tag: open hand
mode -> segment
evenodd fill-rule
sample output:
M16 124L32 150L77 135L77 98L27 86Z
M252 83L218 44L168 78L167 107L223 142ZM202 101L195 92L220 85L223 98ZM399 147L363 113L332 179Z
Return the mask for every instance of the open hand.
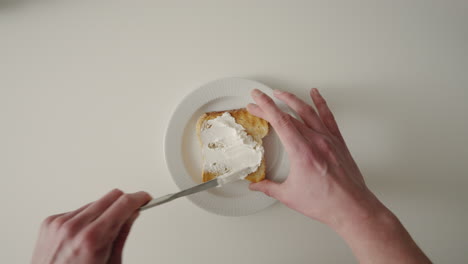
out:
M276 90L273 95L285 103L299 115L301 121L280 110L270 97L258 90L252 91L252 96L256 104L250 104L246 107L250 113L268 121L277 133L290 159L290 171L286 180L282 183L277 183L267 180L249 185L252 190L260 191L278 200L287 206L305 215L332 226L339 225L343 219L350 219L350 217L364 217L376 206L380 204L366 186L362 174L353 159L342 136L332 113L317 89L312 89L310 93L318 112L314 108L291 93Z

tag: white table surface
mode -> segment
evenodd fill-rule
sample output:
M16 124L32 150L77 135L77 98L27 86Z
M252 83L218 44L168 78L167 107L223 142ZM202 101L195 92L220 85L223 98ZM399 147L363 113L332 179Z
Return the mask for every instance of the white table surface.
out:
M310 87L319 87L335 112L343 133L371 188L399 217L418 243L436 263L468 263L466 249L468 233L467 186L468 84L468 5L465 1L192 1L52 1L0 0L0 157L1 197L0 263L28 263L41 220L49 215L73 209L99 197L115 186L127 191L145 190L156 196L177 190L164 163L163 138L170 114L184 95L210 80L233 76L255 79L272 87L294 92L305 98ZM124 251L124 263L355 263L354 257L343 241L329 228L277 204L255 215L237 218L220 217L201 210L184 198L143 213L136 223Z

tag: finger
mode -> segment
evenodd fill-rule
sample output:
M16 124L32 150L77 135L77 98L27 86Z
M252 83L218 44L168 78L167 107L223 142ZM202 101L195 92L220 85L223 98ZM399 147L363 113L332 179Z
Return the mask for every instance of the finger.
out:
M311 136L313 136L317 135L317 132L313 130L308 127L302 122L299 120L295 118L292 118L293 123L297 128L299 132L303 137L305 142L311 142L310 140Z
M119 199L112 204L109 208L92 223L90 228L97 228L104 232L116 237L123 224L135 213L135 211L150 200L151 200L151 196L145 192L138 192L131 194L125 194L119 197Z
M122 254L124 246L133 224L138 217L139 216L139 212L137 211L126 221L122 227L117 237L114 242L112 251L111 256L109 262L111 264L121 264L122 262Z
M281 111L271 98L257 89L252 90L252 96L255 101L262 111L263 111L264 115L263 119L267 120L276 131L285 148L288 153L293 155L298 149L302 149L304 144L304 139L294 124L293 117L288 114Z
M267 195L276 199L280 200L281 192L282 194L281 184L266 179L256 183L252 183L249 185L249 189L253 191L258 191L262 192Z
M98 200L92 203L86 208L74 216L71 220L75 222L78 225L83 226L93 221L97 218L119 198L123 195L122 190L114 189L108 193Z
M279 99L288 105L292 109L297 113L307 126L316 131L322 133L326 133L327 129L326 128L313 108L313 107L306 103L295 95L291 93L278 90L275 90L274 95Z
M60 221L62 224L73 218L75 216L87 208L92 204L90 203L87 204L81 207L76 210L66 213L62 214L58 217L57 217L55 221Z
M67 216L67 217L71 218L75 216L86 209L87 208L93 203L89 203L81 207L74 211L68 213Z
M312 132L305 124L295 118L292 118L293 123L298 129L299 133L303 136L306 141L310 141L308 139L309 135L305 132L308 131ZM249 113L261 118L264 119L265 114L263 111L258 105L254 104L248 104L247 107L247 111L248 109Z
M266 120L265 118L265 114L264 112L258 105L250 103L251 104L248 104L246 108L247 108L248 112L253 115Z
M310 93L313 101L319 113L321 119L324 124L328 129L331 134L335 136L344 143L345 143L340 131L336 122L333 114L329 108L324 98L322 97L317 88L313 88Z
M249 112L251 114L261 118L264 119L265 114L261 108L257 105L251 103L247 105L247 109ZM292 118L292 120L300 132L301 132L302 129L307 129L307 127L300 121L295 118Z
M58 219L67 213L59 213L61 214L57 214L49 216L43 220L42 225L44 227L48 227L52 225L53 224L59 227L59 226L63 224L63 222L56 220Z

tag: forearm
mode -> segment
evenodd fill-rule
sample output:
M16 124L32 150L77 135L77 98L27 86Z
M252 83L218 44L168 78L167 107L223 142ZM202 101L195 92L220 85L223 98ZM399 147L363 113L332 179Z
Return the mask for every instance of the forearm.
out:
M349 221L344 221L340 227L334 229L346 242L350 247L360 263L432 263L416 244L404 227L394 214L379 202L378 208L373 208L373 212L365 217L356 218L350 217Z

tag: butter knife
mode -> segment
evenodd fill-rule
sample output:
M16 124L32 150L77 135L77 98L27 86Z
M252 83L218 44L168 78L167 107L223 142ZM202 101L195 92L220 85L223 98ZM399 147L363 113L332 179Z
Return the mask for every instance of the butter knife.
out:
M207 190L211 188L224 185L241 179L240 176L245 173L248 173L249 167L244 169L240 170L227 175L224 175L206 182L178 192L165 195L158 198L153 199L139 209L141 211L169 202L178 198L182 197L203 191Z

